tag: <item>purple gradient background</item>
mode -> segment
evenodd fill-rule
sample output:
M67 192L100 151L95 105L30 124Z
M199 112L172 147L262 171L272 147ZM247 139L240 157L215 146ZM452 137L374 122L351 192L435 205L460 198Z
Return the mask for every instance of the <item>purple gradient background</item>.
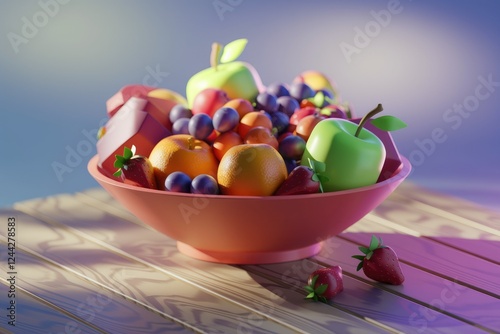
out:
M159 86L183 93L189 76L208 66L211 42L225 43L244 36L250 41L241 59L251 62L259 72L265 85L276 81L289 82L303 70L314 69L324 72L335 81L344 99L350 101L360 116L381 101L386 111L405 120L410 127L393 134L401 152L416 163L408 180L500 210L500 113L500 93L498 87L455 129L443 117L447 109L474 94L480 75L500 82L499 2L491 1L441 2L399 1L400 12L391 16L390 22L371 38L371 42L348 62L339 47L342 42L353 45L357 27L361 29L375 20L370 11L386 10L390 1L275 1L223 0L231 9L219 16L212 1L119 1L73 0L58 7L58 11L16 54L8 38L8 33L22 34L23 16L30 20L43 9L38 1L0 1L0 100L2 104L0 130L0 146L3 158L0 176L1 195L0 206L7 206L17 201L64 192L74 192L98 185L86 171L86 162L95 152L94 147L71 170L58 178L52 167L53 162L66 163L67 148L83 148L89 141L83 133L95 131L105 116L105 101L123 85L141 82L155 68L168 74L160 77ZM418 161L416 141L425 141L437 127L441 129L447 140L436 144L433 152Z

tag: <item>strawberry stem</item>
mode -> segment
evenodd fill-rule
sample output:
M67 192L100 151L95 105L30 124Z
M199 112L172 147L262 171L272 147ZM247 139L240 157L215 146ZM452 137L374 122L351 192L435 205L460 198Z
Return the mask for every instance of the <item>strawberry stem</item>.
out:
M377 106L363 117L360 122L355 133L355 137L359 137L359 135L366 122L371 118L382 111L383 111L383 108L381 104L379 103Z

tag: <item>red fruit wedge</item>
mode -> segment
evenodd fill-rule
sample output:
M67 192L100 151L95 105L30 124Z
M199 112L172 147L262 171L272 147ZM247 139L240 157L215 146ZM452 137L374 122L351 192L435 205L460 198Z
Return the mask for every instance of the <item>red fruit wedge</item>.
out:
M274 195L280 196L281 195L294 195L303 194L318 193L320 189L320 184L319 179L315 178L315 173L313 169L306 166L301 165L296 167L292 170L287 178L281 185L277 190Z
M120 178L125 183L146 188L157 189L153 166L147 157L135 154L136 148L133 144L131 149L125 146L123 156L117 155L113 166L119 169L112 175Z
M338 294L343 291L342 267L338 266L334 266L327 268L322 268L315 271L309 276L308 281L308 285L303 288L308 292L306 299L312 299L315 301L320 301L325 302L331 299Z
M364 274L368 277L376 281L395 285L399 285L403 283L405 279L401 269L397 255L391 247L383 245L382 240L374 236L373 235L368 248L363 246L359 247L360 251L364 253L364 255L356 255L352 257L361 261L358 266L357 270L363 269Z

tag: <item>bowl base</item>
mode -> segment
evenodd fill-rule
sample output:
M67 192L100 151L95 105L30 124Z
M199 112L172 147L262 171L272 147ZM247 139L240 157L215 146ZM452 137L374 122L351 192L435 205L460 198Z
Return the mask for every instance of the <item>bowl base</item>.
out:
M184 243L177 241L177 247L180 252L190 257L204 261L228 264L265 264L285 262L303 259L317 254L321 250L322 242L317 243L301 248L282 251L250 252L224 252L200 250Z

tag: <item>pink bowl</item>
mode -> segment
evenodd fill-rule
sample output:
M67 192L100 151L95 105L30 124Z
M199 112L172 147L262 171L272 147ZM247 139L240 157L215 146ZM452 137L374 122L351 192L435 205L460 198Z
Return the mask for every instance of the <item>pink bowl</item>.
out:
M94 156L88 163L88 171L104 189L134 215L158 231L176 240L179 251L189 256L206 261L237 264L257 264L272 263L296 260L312 256L319 252L323 240L337 235L362 218L381 203L410 174L411 166L407 159L399 155L389 134L385 133L377 133L386 146L387 157L380 181L370 186L349 190L319 194L257 197L249 196L200 195L174 193L131 186L117 181L103 174L97 165L98 157Z

